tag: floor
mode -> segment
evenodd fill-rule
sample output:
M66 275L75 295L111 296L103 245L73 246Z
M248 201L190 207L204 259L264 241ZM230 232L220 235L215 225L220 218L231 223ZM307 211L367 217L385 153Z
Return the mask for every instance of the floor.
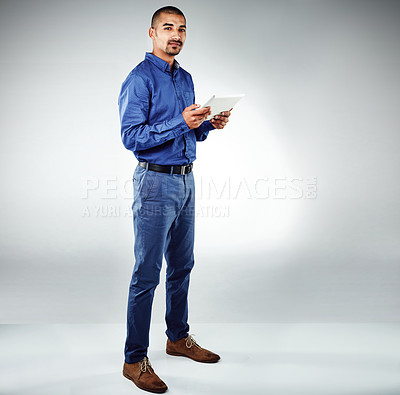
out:
M329 323L313 324L270 323L266 324L192 324L191 330L199 344L220 354L222 359L216 364L209 365L198 363L183 357L167 356L164 351L165 343L164 324L152 324L149 357L156 372L169 386L168 393L176 395L214 394L329 395L400 395L400 323L361 324ZM0 325L0 394L48 395L81 394L142 394L147 393L136 388L134 384L121 375L125 329L124 325L96 324L88 325L78 324L58 325Z

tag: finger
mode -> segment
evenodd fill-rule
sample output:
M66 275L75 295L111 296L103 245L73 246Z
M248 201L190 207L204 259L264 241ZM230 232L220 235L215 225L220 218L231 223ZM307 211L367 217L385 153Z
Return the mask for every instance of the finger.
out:
M194 109L193 115L204 115L204 114L209 112L210 111L210 107L206 107L202 108L199 109L195 110Z
M213 121L211 122L213 126L214 127L218 129L220 129L224 127L225 125L225 124L219 121Z
M193 104L185 108L186 111L190 111L195 109L201 106L197 104Z

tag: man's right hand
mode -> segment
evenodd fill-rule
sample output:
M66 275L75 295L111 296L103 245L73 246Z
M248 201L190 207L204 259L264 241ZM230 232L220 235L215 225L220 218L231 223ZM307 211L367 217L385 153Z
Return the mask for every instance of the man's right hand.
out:
M202 108L197 110L195 109L200 107L201 106L197 104L193 104L192 106L186 107L182 113L184 119L189 128L192 129L198 128L211 113L211 108L209 107Z

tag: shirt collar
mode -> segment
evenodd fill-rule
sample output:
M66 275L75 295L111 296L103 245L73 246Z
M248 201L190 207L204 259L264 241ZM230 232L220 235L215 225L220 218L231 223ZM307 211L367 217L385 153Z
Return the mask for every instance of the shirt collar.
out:
M145 57L145 59L150 61L151 62L156 66L163 71L171 73L170 72L170 66L167 62L160 58L149 52L146 52ZM180 66L177 60L174 59L173 68L177 70Z

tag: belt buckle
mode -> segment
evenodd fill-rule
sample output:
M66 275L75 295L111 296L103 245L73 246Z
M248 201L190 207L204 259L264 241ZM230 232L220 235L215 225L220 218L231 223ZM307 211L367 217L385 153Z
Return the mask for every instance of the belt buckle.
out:
M180 174L183 175L185 175L185 170L186 166L184 165L182 165L181 168Z

